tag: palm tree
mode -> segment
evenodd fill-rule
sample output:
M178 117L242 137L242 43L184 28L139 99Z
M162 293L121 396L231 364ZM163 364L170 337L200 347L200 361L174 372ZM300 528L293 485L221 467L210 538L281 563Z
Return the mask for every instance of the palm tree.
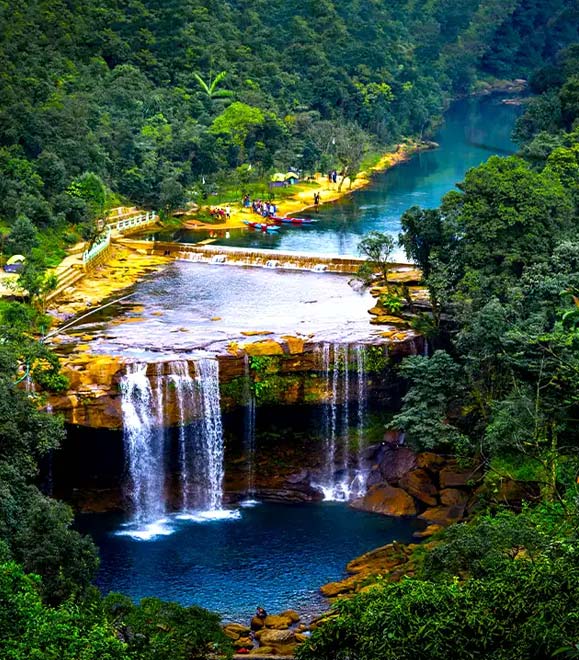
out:
M202 89L210 99L230 97L233 95L233 91L222 89L217 89L220 83L224 80L227 75L227 71L223 71L216 75L214 79L207 84L199 74L195 73L193 74Z

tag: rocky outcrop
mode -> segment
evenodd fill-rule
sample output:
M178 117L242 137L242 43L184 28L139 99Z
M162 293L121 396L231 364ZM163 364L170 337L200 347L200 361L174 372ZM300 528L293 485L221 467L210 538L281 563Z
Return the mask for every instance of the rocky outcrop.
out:
M401 488L398 488L387 485L377 485L371 487L365 496L354 501L350 504L354 508L390 516L399 517L416 515L417 511L413 497Z

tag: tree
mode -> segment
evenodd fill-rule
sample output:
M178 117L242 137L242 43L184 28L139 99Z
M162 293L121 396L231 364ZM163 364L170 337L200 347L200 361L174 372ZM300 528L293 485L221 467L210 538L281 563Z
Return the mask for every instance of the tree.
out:
M367 258L367 265L373 272L377 270L381 273L382 279L386 286L388 286L388 278L390 257L394 249L394 240L390 235L381 233L376 231L371 231L358 245L358 252Z
M245 152L246 142L250 134L263 124L265 120L265 115L259 108L253 107L240 102L234 102L219 115L215 118L210 129L213 134L222 136L232 144L239 149L239 162L243 163L245 159Z
M28 217L21 215L17 219L9 235L7 242L7 247L10 254L22 254L29 257L33 249L38 246L39 242L38 231L34 225Z
M36 658L47 660L129 660L124 645L116 636L114 631L97 607L89 604L82 608L70 602L58 607L45 606L40 598L41 582L38 576L25 574L20 566L14 563L0 564L0 655L7 660L25 660Z
M111 622L126 642L129 657L138 660L164 660L170 656L175 660L204 660L208 657L215 655L228 658L232 656L232 648L220 625L219 616L196 606L184 607L176 603L165 602L155 598L143 598L138 606L124 595L111 593L104 601L105 610Z

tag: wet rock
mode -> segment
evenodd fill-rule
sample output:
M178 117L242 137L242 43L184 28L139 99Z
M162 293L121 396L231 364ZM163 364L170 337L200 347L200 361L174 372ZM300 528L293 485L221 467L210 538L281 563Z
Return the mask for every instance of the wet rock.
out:
M358 509L396 517L416 515L417 510L414 500L407 492L402 489L387 485L378 485L370 488L365 496L356 500L351 503L352 507Z
M310 474L308 470L303 469L298 472L285 478L287 483L292 484L309 483L310 478Z
M437 496L437 489L426 470L422 469L415 469L410 472L401 478L398 485L411 495L428 506L436 506L438 503Z

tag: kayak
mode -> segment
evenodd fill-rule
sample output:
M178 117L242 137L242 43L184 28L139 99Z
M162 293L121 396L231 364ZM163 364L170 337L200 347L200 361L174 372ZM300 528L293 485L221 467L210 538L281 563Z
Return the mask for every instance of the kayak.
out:
M261 223L247 221L243 221L244 224L248 226L248 228L257 231L261 231L265 233L270 232L275 232L279 231L279 227L265 224Z
M272 216L271 219L277 224L291 224L295 225L310 224L317 222L317 220L309 218L300 218L284 217Z

